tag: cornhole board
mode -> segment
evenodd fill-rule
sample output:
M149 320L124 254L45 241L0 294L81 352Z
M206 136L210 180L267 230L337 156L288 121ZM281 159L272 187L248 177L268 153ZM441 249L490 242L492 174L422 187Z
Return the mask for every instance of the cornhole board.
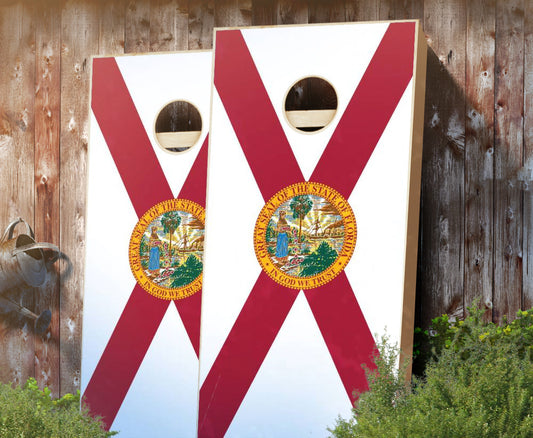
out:
M203 250L203 230L212 62L212 51L192 52L99 58L93 60L87 216L87 235L81 384L84 401L93 413L102 416L107 427L126 437L196 437L198 385L198 366L201 293L201 254ZM185 101L195 106L202 117L202 128L197 143L184 153L172 154L158 145L153 127L159 110L172 101ZM194 267L184 265L191 255Z
M366 23L233 29L216 29L210 135L204 281L202 315L200 363L199 438L325 436L339 414L348 417L354 400L353 392L367 389L362 363L370 367L376 341L385 333L409 355L412 345L422 141L426 47L418 21ZM322 77L337 91L337 110L330 124L315 132L300 132L288 123L294 117L284 113L285 97L292 85L304 77Z

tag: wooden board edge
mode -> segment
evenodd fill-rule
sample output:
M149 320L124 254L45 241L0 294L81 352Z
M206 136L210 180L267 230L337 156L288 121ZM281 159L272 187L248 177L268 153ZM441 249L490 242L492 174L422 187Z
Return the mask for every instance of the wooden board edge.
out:
M315 23L289 24L264 25L217 27L213 28L214 39L217 31L240 30L266 29L271 28L284 28L293 27L291 28L306 27L341 26L353 25L376 24L381 24L406 23L404 22L416 23L418 29L420 25L420 19L405 19L403 20L387 20L365 21L355 21L337 22ZM215 43L213 39L213 50L215 46Z
M413 103L411 119L411 142L408 203L406 238L406 251L405 260L403 305L400 344L400 364L405 364L407 379L411 379L415 309L418 245L421 181L424 119L427 48L425 38L420 23L416 20L415 48L413 80Z

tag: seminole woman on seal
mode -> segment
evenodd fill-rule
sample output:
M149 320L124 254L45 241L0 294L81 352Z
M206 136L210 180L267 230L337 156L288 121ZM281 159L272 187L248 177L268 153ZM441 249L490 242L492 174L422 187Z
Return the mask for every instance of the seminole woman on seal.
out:
M276 250L275 255L278 261L282 263L286 262L288 258L289 248L289 241L288 234L290 231L290 227L287 222L285 218L287 212L282 210L279 214L279 218L277 222L277 227L276 229L278 233L277 237Z

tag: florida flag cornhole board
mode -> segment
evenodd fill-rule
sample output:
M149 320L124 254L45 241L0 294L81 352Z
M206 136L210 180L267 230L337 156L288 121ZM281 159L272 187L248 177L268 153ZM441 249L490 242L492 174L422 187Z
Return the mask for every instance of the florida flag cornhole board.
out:
M207 138L211 90L212 56L210 51L97 58L93 59L86 258L82 364L82 395L92 412L103 417L106 426L126 437L196 437L197 419L199 331L200 326L201 282L207 155ZM173 101L188 103L197 110L203 122L201 129L194 131L158 132L156 122L159 111ZM198 139L190 142L192 134Z
M425 71L425 43L418 21L228 29L215 31L214 76L210 134L204 282L202 310L200 365L199 438L325 436L339 414L349 416L354 392L367 388L362 363L370 366L377 338L386 333L408 353L412 340ZM293 85L308 77L320 78L330 84L336 94L337 109L295 110L285 101ZM313 131L295 128L313 128L313 119L323 113L334 116L328 125Z

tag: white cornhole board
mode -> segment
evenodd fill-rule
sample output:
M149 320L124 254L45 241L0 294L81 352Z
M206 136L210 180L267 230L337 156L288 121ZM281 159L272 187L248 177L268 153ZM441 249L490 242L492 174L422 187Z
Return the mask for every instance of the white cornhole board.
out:
M353 401L352 392L367 389L362 363L370 365L376 339L385 333L409 354L412 344L426 51L424 39L418 21L228 29L215 31L214 72L210 135L200 362L199 438L325 436L339 414L349 416ZM337 92L337 110L330 124L314 133L302 132L288 124L293 115L284 115L285 96L292 85L306 76L326 79Z
M188 256L201 257L201 244L183 244L183 236L202 236L203 228L193 224L201 212L192 213L186 208L205 205L205 186L212 64L212 53L208 51L180 53L94 58L93 63L87 218L87 237L82 354L82 395L93 413L102 416L106 426L126 437L195 437L197 424L198 362L201 292L201 275L195 279L196 289L172 287L179 266ZM156 142L155 121L160 110L171 101L186 101L195 106L202 117L202 128L197 143L185 152L173 154L165 150ZM164 211L175 211L182 222L169 234L164 233L159 215ZM151 271L141 264L149 262L139 246L148 244L156 252L149 258ZM153 241L149 236L153 229L158 238ZM174 243L172 252L170 237Z

